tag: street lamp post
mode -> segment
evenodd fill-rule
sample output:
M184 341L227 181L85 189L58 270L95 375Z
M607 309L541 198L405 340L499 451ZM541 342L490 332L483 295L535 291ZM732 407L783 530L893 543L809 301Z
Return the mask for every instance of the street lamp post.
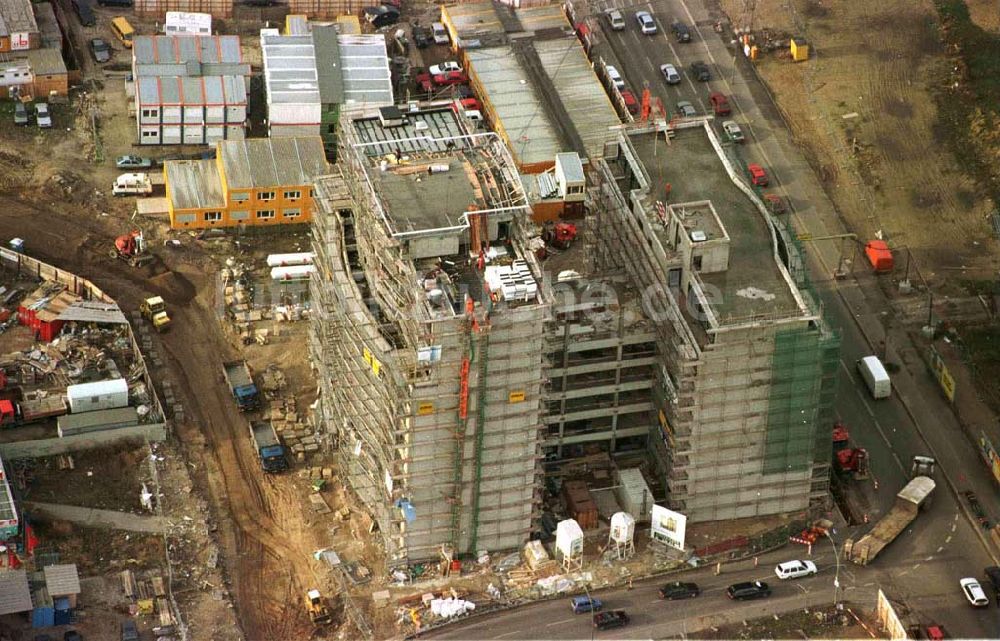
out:
M834 584L834 607L836 608L838 604L839 590L840 586L839 577L840 565L839 554L837 547L828 530L826 530L825 535L831 543L835 557L836 566Z

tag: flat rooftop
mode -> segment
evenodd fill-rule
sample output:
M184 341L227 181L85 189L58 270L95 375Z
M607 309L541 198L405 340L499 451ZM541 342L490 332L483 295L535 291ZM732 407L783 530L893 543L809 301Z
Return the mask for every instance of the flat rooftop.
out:
M789 282L784 277L776 262L771 231L753 202L734 184L704 130L700 127L677 130L674 139L667 146L661 134L658 139L652 134L630 135L630 140L652 183L654 192L659 195L666 184L671 184L670 200L673 204L709 199L730 238L729 269L724 272L699 275L707 286L717 288L719 296L713 296L712 308L721 326L737 323L755 316L793 316L801 310ZM652 219L657 216L652 198L648 197L647 213ZM662 237L662 242L667 246L669 238Z
M371 174L382 197L395 234L461 226L465 224L462 216L470 209L483 209L485 202L473 166L462 154L454 154L449 157L426 158ZM431 166L437 169L431 174ZM448 171L441 171L445 165Z
M680 221L689 234L695 231L700 231L705 234L704 240L708 241L728 238L726 233L713 209L711 201L704 200L692 202L682 202L668 205L668 210Z

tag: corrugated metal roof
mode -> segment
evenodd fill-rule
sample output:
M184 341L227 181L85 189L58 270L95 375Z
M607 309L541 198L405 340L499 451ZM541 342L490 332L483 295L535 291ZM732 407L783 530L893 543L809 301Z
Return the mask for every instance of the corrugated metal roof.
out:
M35 33L39 31L30 0L0 0L0 36L8 36L14 33Z
M59 75L67 73L67 68L61 53L58 49L35 49L27 52L27 56L33 73L37 75Z
M30 611L32 607L31 595L26 571L22 569L8 570L0 572L0 615L12 614Z
M344 104L371 106L393 105L394 101L389 63L384 34L371 34L369 35L341 35L337 37L342 71Z
M92 301L79 301L71 305L61 312L58 317L58 320L121 324L128 322L117 304Z
M225 206L225 200L215 160L182 160L180 161L168 161L164 164L166 175L168 191L167 195L175 209L204 209Z
M81 592L80 581L76 564L59 564L46 566L43 571L44 572L46 588L49 594L54 597L78 594Z
M261 33L262 56L265 80L265 87L268 104L317 104L320 100L319 83L316 65L315 51L311 35L282 36Z
M136 76L171 76L250 75L250 65L242 61L239 36L163 35L155 36L136 36L133 45L133 69Z
M613 137L608 128L620 125L621 121L612 105L604 88L597 77L579 41L575 38L535 41L534 46L542 65L580 138L590 159L602 156L604 143Z
M246 79L242 76L207 76L205 77L142 77L138 79L137 88L138 102L140 106L165 106L246 105L247 101Z
M512 49L506 46L483 49L466 50L470 70L487 94L484 98L492 107L499 121L497 125L507 139L513 155L520 164L529 164L554 161L555 154L563 150L554 125L545 110L536 89L516 58Z
M273 138L265 139L250 139L239 141L220 141L220 152L228 186L232 189L275 187L310 184L316 177L325 173L329 170L326 160L321 138L317 136L304 137Z

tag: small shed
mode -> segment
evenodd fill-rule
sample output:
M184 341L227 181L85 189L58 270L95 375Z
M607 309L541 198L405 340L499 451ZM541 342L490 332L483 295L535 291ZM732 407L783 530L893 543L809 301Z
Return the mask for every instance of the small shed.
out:
M583 530L598 528L599 512L588 487L584 481L578 480L571 480L564 483L562 487L562 493L568 515L577 522Z
M57 602L62 599L68 600L69 608L76 608L77 602L77 595L82 591L76 564L58 564L46 566L43 570L48 594Z
M796 62L808 60L810 54L808 42L805 39L797 37L790 38L790 51L792 60Z
M27 573L23 568L0 572L0 615L28 612L33 609Z

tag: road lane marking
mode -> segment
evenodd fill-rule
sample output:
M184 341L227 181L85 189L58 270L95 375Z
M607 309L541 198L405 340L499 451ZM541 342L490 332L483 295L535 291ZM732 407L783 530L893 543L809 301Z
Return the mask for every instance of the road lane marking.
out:
M512 631L510 632L504 633L496 636L497 639L508 637L514 635L521 634L520 632L516 631Z
M546 627L550 627L558 625L561 625L574 620L574 618L568 618L562 620L553 622L546 624Z
M945 542L947 544L949 544L954 536L950 535L946 537Z

